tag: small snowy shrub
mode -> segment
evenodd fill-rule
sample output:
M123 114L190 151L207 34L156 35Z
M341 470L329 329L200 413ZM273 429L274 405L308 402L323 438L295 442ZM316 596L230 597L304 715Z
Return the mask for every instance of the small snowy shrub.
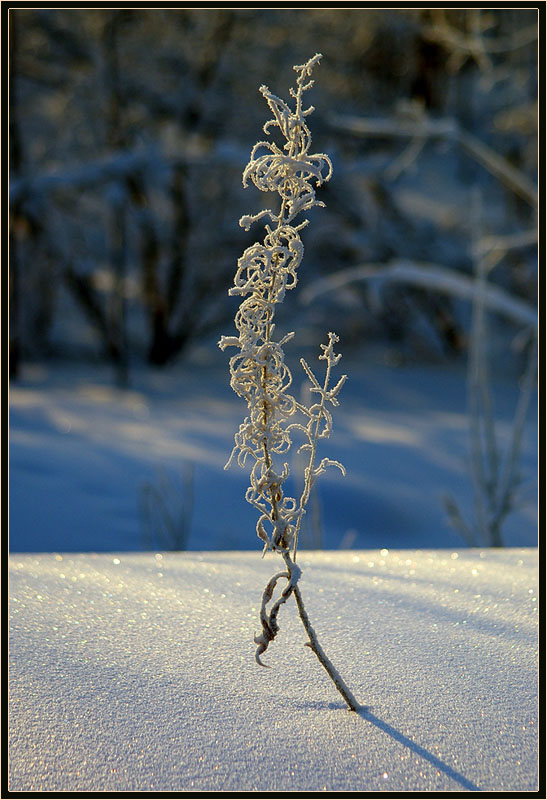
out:
M280 608L293 593L309 639L307 644L317 656L352 711L358 707L357 702L321 648L306 612L298 582L302 572L296 563L299 530L313 484L319 475L332 465L345 473L342 464L329 458L317 459L317 440L330 437L332 418L329 407L338 405L337 396L347 376L343 376L331 387L331 376L341 357L333 351L339 337L330 332L319 357L325 364L325 377L320 380L303 358L301 364L310 382L315 402L309 407L297 401L288 391L292 381L291 372L285 363L283 346L295 336L292 332L277 341L274 337L276 306L297 283L297 269L303 257L303 245L299 234L309 220L296 221L298 216L315 206L324 206L315 197L315 188L331 178L332 163L326 154L310 154L311 136L305 120L315 109L303 107L303 95L313 84L310 75L322 56L318 53L304 65L293 67L297 73L296 86L290 93L295 102L294 110L265 86L260 89L274 117L263 126L267 135L271 128L278 128L285 141L282 149L271 141L260 141L252 148L250 160L243 173L243 186L247 187L250 180L259 191L279 193L281 206L278 211L267 209L241 218L240 225L247 230L258 220L266 219L264 240L247 248L239 260L231 294L244 298L235 317L237 336L223 336L219 343L220 348L235 347L239 351L230 359L231 387L247 404L249 412L235 436L235 446L226 467L236 458L241 467L250 466L250 484L245 498L258 511L257 534L264 544L263 553L274 551L282 556L287 570L274 574L264 590L260 615L262 631L256 638L256 661L264 667L261 657L279 630L277 619ZM284 484L289 475L289 463L283 460L291 447L293 434L304 440L299 448L308 458L304 471L304 488L299 499L285 495ZM279 580L287 580L280 596L267 610Z

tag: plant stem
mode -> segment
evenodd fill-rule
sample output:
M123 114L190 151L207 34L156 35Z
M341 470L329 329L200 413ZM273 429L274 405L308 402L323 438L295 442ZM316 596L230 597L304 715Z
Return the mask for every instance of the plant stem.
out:
M300 512L295 527L293 551L293 559L296 563L296 558L299 534L304 510L309 498L312 486L312 477L315 461L319 428L323 415L325 404L325 398L330 378L331 364L327 360L327 366L320 406L317 416L314 433L311 443L311 451L308 465L304 472L305 481L303 491L300 500Z
M311 624L303 602L302 594L297 584L293 589L301 621L307 633L309 640L306 644L315 654L326 671L351 711L357 711L360 706L353 694L321 647L314 629ZM295 565L288 553L284 553L283 557L288 568L290 575Z

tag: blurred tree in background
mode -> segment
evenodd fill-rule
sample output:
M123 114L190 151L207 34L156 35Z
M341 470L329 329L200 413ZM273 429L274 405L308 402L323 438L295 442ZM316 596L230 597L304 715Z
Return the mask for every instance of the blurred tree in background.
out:
M398 259L439 264L464 274L472 274L470 196L478 188L482 198L481 237L496 241L496 284L516 297L535 305L537 277L535 181L537 174L537 12L517 9L182 9L10 9L9 11L10 84L10 369L15 376L21 361L55 355L109 358L122 385L127 381L130 364L142 359L160 367L183 355L189 344L216 331L235 309L227 295L237 256L255 237L238 228L237 219L256 205L241 189L241 173L252 145L260 136L265 107L257 87L264 82L275 92L291 82L292 66L322 51L321 75L313 89L315 149L331 154L336 174L322 194L327 206L306 239L305 282L362 264L389 265ZM459 353L466 345L467 317L454 298L419 286L364 282L348 283L302 311L309 326L327 310L344 342L387 341L400 358L436 358Z

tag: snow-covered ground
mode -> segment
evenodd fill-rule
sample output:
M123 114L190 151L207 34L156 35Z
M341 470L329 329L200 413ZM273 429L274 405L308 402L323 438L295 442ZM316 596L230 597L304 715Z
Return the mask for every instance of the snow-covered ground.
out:
M129 391L114 389L111 372L105 367L92 370L86 366L27 367L10 392L10 547L13 552L45 552L178 549L176 535L160 537L156 525L148 536L139 502L145 485L162 495L159 505L166 503L176 531L189 527L186 550L236 550L257 548L254 510L243 500L248 476L236 466L222 471L246 407L228 386L227 358L212 342L182 364L159 372L134 370ZM423 366L392 367L366 363L356 355L344 357L339 368L350 375L340 395L341 406L335 410L333 435L321 452L345 464L347 477L331 469L317 482L318 501L311 504L308 516L315 521L315 543L325 548L460 547L464 541L448 525L441 497L449 491L469 518L472 508L465 378L463 367ZM537 408L529 410L521 469L525 489L522 506L505 521L504 530L507 545L537 546ZM507 445L515 401L514 379L494 386L500 442ZM296 390L305 379L297 363L294 373Z
M272 666L263 670L253 660L260 594L266 581L279 567L279 557L246 552L75 554L12 554L10 563L11 659L10 678L11 790L15 792L149 791L360 792L529 792L537 789L537 551L533 549L344 551L303 554L301 588L311 620L326 651L366 710L349 712L316 658L303 644L306 638L292 599L280 610L280 632L263 659Z

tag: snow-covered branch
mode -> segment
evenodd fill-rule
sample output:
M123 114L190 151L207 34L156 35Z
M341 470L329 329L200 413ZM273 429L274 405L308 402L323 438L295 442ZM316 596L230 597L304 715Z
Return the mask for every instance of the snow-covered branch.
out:
M303 303L308 304L318 296L325 293L332 292L356 281L369 281L403 283L435 291L462 299L472 301L477 291L476 282L473 278L446 267L434 264L399 259L382 264L366 263L331 274L314 282L301 292L300 298ZM519 324L536 327L538 322L537 311L530 304L506 291L502 288L491 283L486 283L483 290L483 303L489 310L494 311Z
M178 168L185 165L210 164L228 165L238 163L239 151L225 143L208 153L201 154L180 152L175 155L167 154L157 150L114 151L109 157L90 161L82 165L69 166L52 171L20 177L14 177L10 180L9 193L10 204L15 204L33 194L47 194L54 191L68 189L81 191L95 188L104 184L120 181L137 173L144 173L156 174Z
M420 110L412 108L412 113L390 118L367 118L348 115L330 114L329 121L333 127L360 137L397 138L407 138L419 140L434 139L444 139L459 145L478 163L534 208L538 202L537 187L529 177L479 139L464 129L455 119L431 118Z

